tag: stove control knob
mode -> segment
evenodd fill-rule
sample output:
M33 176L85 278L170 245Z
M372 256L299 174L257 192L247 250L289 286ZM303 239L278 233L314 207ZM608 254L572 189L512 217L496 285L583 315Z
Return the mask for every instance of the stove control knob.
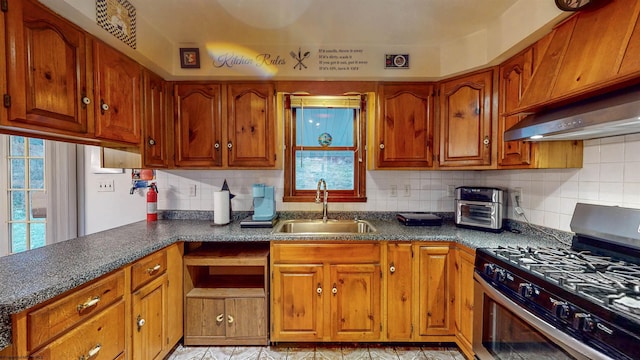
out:
M486 275L491 276L495 273L496 269L496 265L492 264L484 264L484 271Z
M520 294L526 298L531 298L533 297L535 293L533 285L528 283L521 283L519 286L519 290Z
M558 318L563 319L565 320L569 318L570 312L570 308L568 304L563 302L554 302L553 305L553 310L555 314Z
M585 329L585 326L588 320L592 321L589 314L581 313L576 313L573 318L573 320L572 324L573 328L577 330L581 330Z
M506 278L506 271L503 269L497 269L496 272L496 276L495 276L498 282L505 282Z
M582 330L586 332L591 332L595 331L597 324L595 320L590 317L587 316L584 320L582 326Z

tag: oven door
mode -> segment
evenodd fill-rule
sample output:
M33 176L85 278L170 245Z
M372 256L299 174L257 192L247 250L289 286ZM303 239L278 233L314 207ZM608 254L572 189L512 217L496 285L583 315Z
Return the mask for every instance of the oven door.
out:
M477 358L482 360L489 359L551 359L555 360L566 359L612 359L550 325L515 303L495 289L478 274L474 272L474 312L473 349Z

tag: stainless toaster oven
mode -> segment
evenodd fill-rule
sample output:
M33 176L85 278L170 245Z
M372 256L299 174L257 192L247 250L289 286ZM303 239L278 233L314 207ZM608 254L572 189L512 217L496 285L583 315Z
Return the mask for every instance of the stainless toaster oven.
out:
M498 232L502 231L503 225L503 218L506 213L506 198L504 189L492 187L463 186L456 188L455 199L455 222L457 226L478 229L487 231Z

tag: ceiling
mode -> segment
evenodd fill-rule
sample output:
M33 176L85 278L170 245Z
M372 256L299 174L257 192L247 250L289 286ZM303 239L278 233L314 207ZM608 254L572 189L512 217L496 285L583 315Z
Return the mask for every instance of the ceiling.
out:
M186 0L174 1L142 0L129 0L136 8L137 16L152 24L156 31L175 44L218 42L225 42L248 45L252 44L273 45L296 45L300 43L366 45L379 44L434 46L453 41L486 28L518 0ZM554 1L550 0L528 0L533 1Z

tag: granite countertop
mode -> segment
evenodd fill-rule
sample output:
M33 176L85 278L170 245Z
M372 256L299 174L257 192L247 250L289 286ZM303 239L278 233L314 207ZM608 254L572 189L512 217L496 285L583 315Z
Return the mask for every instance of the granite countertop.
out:
M268 242L274 240L328 240L373 241L389 240L404 241L450 241L459 243L471 248L494 247L502 245L521 246L567 246L542 233L536 233L515 222L511 227L519 228L522 233L504 232L498 234L456 227L446 213L443 225L431 227L414 227L404 226L395 220L395 214L385 213L357 213L358 218L369 221L379 231L369 234L326 236L307 236L273 235L271 229L249 229L240 227L240 220L249 214L234 214L234 222L224 226L213 226L208 213L198 219L181 219L191 217L168 212L162 216L168 218L152 223L143 221L97 233L53 244L40 248L0 258L0 350L11 344L11 315L34 306L119 268L178 241L231 242ZM309 216L309 213L283 214L280 219ZM339 216L353 218L353 212ZM564 241L571 234L560 233Z

